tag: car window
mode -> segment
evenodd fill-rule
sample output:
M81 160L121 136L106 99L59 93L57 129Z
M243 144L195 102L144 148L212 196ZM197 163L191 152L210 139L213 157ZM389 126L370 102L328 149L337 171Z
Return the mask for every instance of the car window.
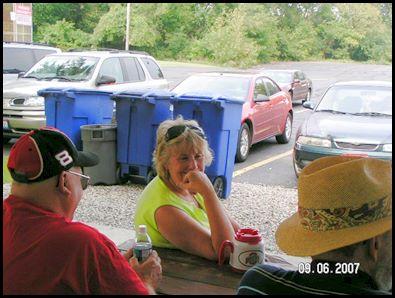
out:
M141 59L145 65L148 70L149 73L153 80L154 79L163 79L164 77L162 72L160 68L155 62L155 61L147 57L143 57L145 58L141 58Z
M263 79L266 84L267 90L269 94L269 96L271 96L279 92L280 92L280 90L271 80L267 79Z
M288 72L270 71L269 71L262 72L275 81L280 84L287 84L293 81L293 74Z
M251 78L245 77L216 76L205 75L192 75L184 80L178 85L171 90L178 95L187 94L192 94L196 95L217 97L219 96L238 99L246 101L248 98L249 88L251 84Z
M116 83L122 83L124 82L124 78L120 62L118 58L107 58L109 59L105 59L100 69L99 74L99 79L101 75L105 75L113 77L116 79Z
M122 57L124 58L120 58L123 63L125 67L126 75L126 81L129 82L133 82L144 81L145 79L145 75L143 70L142 67L137 59L133 57Z
M11 48L3 47L3 73L17 73L29 70L35 63L35 59L33 53L31 49L23 48Z
M305 78L304 74L301 72L297 72L296 74L296 78L301 79L299 80L304 80Z
M270 93L269 93L265 84L263 80L261 79L257 79L255 84L254 95L255 100L258 96L259 95L263 95L270 96Z
M316 109L317 111L324 110L331 110L346 113L380 113L390 115L392 115L392 88L380 87L358 86L334 86L329 88L321 100Z
M55 78L61 76L71 80L86 80L90 79L96 66L99 59L94 57L74 56L65 56L51 55L45 57L37 63L27 72L25 76L32 76L36 77L40 79L48 79Z
M35 55L35 60L36 62L40 60L47 55L50 54L56 53L56 51L55 50L37 49L33 49L34 57Z

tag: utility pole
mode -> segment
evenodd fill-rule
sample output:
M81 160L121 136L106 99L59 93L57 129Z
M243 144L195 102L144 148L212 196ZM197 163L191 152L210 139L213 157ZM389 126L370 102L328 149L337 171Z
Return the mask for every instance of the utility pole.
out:
M126 20L126 33L125 46L125 50L129 50L129 34L130 18L130 3L127 3Z

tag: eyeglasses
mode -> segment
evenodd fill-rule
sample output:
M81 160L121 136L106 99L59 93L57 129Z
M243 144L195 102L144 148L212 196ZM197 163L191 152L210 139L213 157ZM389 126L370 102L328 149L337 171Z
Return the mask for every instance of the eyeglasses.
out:
M66 172L76 175L80 177L81 185L83 190L87 189L90 178L90 177L73 171L70 171L70 170Z
M179 136L184 132L186 128L188 128L195 131L201 138L206 139L205 135L202 129L198 127L191 125L178 125L170 127L166 133L165 138L166 142L167 142Z

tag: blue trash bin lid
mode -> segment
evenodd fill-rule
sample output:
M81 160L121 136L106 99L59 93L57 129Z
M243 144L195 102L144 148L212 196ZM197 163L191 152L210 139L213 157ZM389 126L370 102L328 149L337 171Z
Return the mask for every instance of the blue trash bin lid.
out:
M165 90L159 89L151 90L143 89L141 90L128 90L115 93L111 96L112 101L113 100L125 99L134 100L139 100L148 102L154 104L156 100L169 100L175 94Z
M71 88L70 87L64 88L56 88L50 87L52 88L47 88L39 90L37 93L40 96L54 95L57 94L66 95L67 97L74 98L76 93L77 94L98 95L110 95L114 92L93 89L89 89Z
M55 94L59 94L63 93L63 90L67 88L59 88L49 87L51 88L46 88L38 90L37 93L38 96L44 96L44 97L48 95Z
M69 97L74 97L75 94L94 95L112 95L113 93L114 92L94 89L90 89L74 88L68 88L63 90L63 92L67 93L68 98Z
M211 103L223 107L227 104L238 104L243 105L244 101L239 99L226 97L219 96L205 95L201 95L203 94L198 95L193 93L186 93L179 96L173 96L170 100L171 103L183 102L198 103Z

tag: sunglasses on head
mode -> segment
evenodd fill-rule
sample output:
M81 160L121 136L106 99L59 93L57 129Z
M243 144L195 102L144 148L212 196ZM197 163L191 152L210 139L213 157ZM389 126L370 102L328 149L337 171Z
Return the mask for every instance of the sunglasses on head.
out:
M79 176L80 178L82 189L85 190L87 189L90 178L90 177L73 171L68 170L70 171L66 171L71 174Z
M179 136L184 132L186 128L190 129L196 132L201 138L206 139L205 135L202 129L198 127L191 125L177 125L169 128L166 133L165 138L166 142L167 142Z

